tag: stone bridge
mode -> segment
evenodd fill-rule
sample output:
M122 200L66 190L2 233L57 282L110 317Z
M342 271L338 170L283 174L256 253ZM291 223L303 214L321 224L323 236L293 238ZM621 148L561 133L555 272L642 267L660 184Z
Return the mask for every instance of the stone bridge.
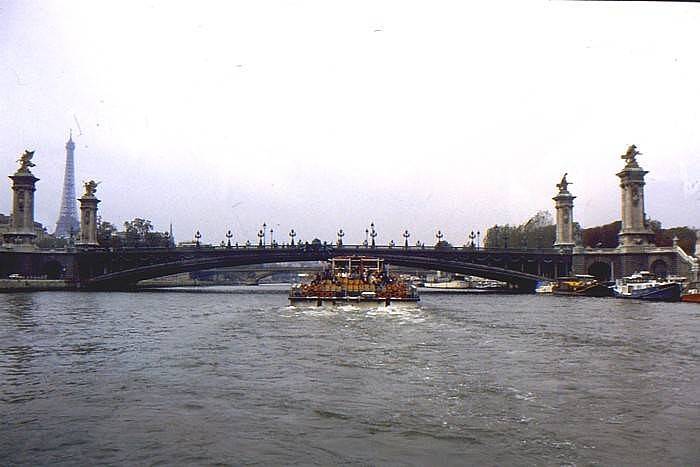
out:
M389 264L419 269L443 271L477 276L506 282L519 291L528 292L534 289L538 281L567 274L571 271L571 256L553 249L541 250L408 247L365 247L354 245L341 246L319 245L304 245L291 247L262 248L250 247L246 248L206 247L159 249L90 250L77 253L74 277L81 287L107 290L129 288L139 281L180 273L228 267L292 262L323 261L335 256L362 255L383 258Z
M649 228L644 208L644 178L647 173L639 165L636 158L640 153L633 144L623 156L626 165L616 176L620 178L622 215L618 248L583 248L575 238L573 207L575 196L567 190L570 184L566 173L557 186L558 192L554 198L556 213L556 231L553 249L486 249L470 247L419 247L400 246L374 247L376 233L371 223L372 246L313 244L268 247L265 243L265 224L258 235L261 239L259 247L215 247L198 245L200 234L196 234L197 244L190 247L113 249L101 247L97 240L97 205L100 201L95 196L95 182L86 183L86 193L80 198L81 224L77 243L68 249L59 251L37 249L33 209L36 178L30 171L32 152L28 151L21 157L19 169L12 175L13 205L12 223L2 235L0 247L0 278L6 278L14 274L65 280L78 288L114 290L133 287L138 281L181 273L228 267L294 262L321 261L340 255L363 255L383 258L390 264L412 268L462 273L506 282L519 291L532 291L538 281L573 274L591 274L602 279L618 278L640 270L650 270L658 275L682 275L697 281L700 274L700 235L696 236L695 258L687 254L676 244L672 247L660 247L653 244L655 233Z

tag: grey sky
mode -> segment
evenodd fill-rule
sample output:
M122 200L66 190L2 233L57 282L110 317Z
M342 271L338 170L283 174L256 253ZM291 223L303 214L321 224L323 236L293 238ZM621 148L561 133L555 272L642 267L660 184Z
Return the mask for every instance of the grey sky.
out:
M71 127L76 141L76 180L99 179L102 217L118 224L135 216L149 217L160 231L172 220L178 241L189 240L197 227L206 241L219 242L229 227L237 240L252 239L263 221L285 235L292 226L303 240L333 239L336 228L343 227L348 242L363 241L365 228L374 220L382 241L399 240L405 227L418 239L431 242L438 227L450 242L463 244L469 231L503 223L519 224L540 209L552 210L555 185L566 171L576 198L575 218L585 227L619 219L619 189L615 173L624 166L619 157L632 142L641 149L640 163L647 171L647 213L667 226L700 224L700 4L581 2L344 2L320 1L194 2L1 2L0 14L0 173L9 175L15 170L17 157L25 148L36 149L36 218L53 230L59 209L66 140ZM11 192L9 179L0 191L0 212L9 213Z

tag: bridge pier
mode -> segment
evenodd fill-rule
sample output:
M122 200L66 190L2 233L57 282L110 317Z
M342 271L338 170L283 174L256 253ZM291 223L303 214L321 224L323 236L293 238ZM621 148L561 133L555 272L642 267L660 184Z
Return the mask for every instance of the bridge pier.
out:
M620 157L626 160L626 164L622 171L616 175L620 178L621 196L621 229L619 235L619 247L626 251L642 251L644 246L653 244L654 235L648 225L644 205L644 194L645 176L648 172L643 170L636 161L636 156L640 154L635 145L631 145L628 149L626 154Z
M556 185L559 189L558 194L554 197L556 213L556 239L553 246L556 248L571 249L575 246L574 237L573 208L573 201L575 198L568 190L568 185L572 184L566 180L567 174L564 175L560 183Z
M689 256L676 244L671 247L659 247L653 244L654 234L649 227L644 207L644 197L645 175L649 172L642 170L635 157L640 153L633 144L621 158L626 161L624 168L616 175L620 178L621 198L621 229L618 235L620 244L615 248L575 248L572 257L573 271L577 274L589 274L608 279L618 279L644 269L661 276L670 275L684 276L691 280L697 280L700 260L700 248L696 246L696 259Z
M690 280L697 280L698 261L686 254L678 247L658 247L651 245L638 252L625 252L622 248L586 249L573 255L573 270L575 274L590 274L612 280L627 276L642 270L647 270L660 276L673 275L686 277Z
M20 166L13 176L8 177L12 180L13 200L12 220L10 230L3 235L3 241L5 245L16 249L19 248L26 250L35 248L34 242L36 238L34 223L34 199L36 190L35 185L39 179L32 174L30 167L36 166L31 161L34 151L25 151L20 160Z
M79 239L75 246L84 247L95 247L99 246L97 239L97 206L100 201L95 195L97 184L93 180L85 184L85 194L79 199L80 203L81 219Z

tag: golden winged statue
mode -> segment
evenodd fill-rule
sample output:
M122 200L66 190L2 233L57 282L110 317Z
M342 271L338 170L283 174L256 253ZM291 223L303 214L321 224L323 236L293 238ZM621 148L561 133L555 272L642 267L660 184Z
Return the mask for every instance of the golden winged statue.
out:
M34 151L25 150L24 154L21 155L17 162L19 162L20 166L19 171L29 171L29 168L35 166L35 164L31 162L34 154Z
M94 180L90 180L90 181L84 183L85 191L85 197L91 197L95 195L97 186L98 186L100 182L95 182Z

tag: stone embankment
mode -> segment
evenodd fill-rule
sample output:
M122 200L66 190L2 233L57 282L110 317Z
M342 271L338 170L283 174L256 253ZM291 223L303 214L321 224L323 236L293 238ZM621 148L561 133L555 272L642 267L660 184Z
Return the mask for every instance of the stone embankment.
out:
M77 287L73 283L63 280L33 279L0 279L0 292L36 291L59 290L73 290Z

